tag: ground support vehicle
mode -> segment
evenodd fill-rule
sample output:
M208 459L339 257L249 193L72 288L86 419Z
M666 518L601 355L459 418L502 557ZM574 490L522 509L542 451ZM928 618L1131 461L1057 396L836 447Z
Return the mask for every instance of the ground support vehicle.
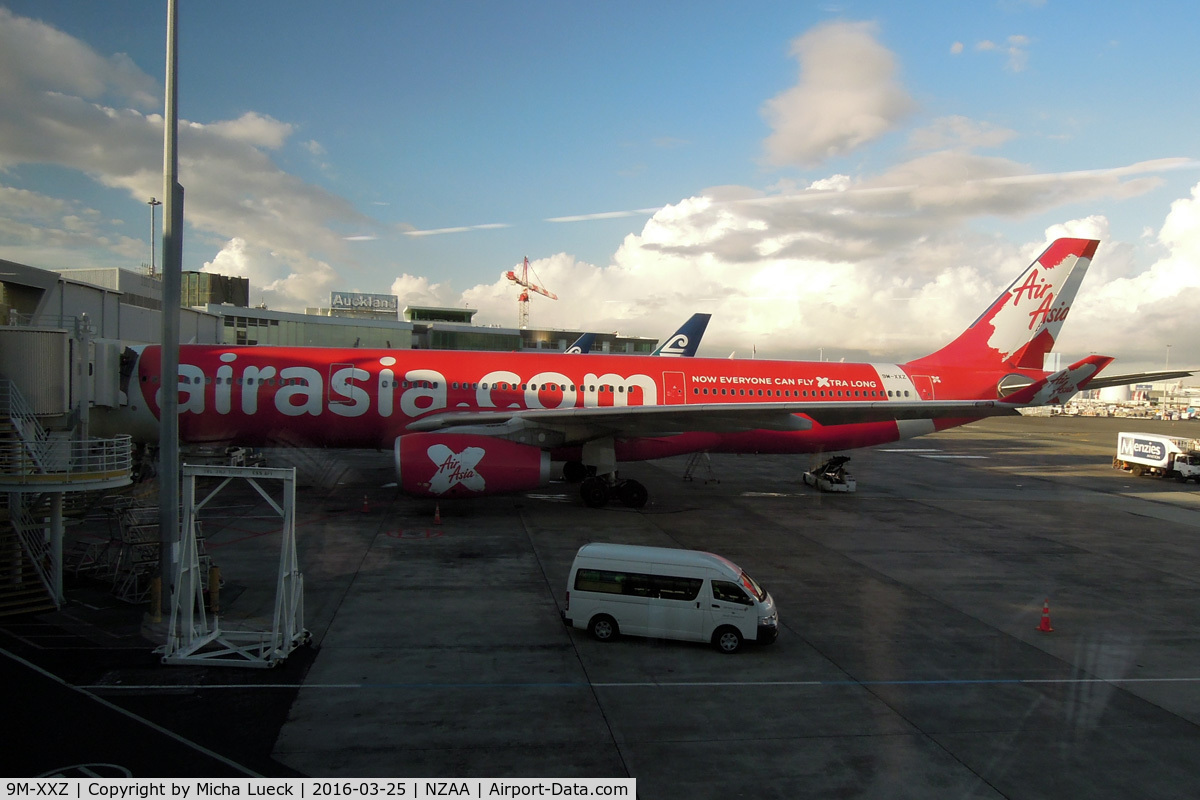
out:
M846 456L836 456L804 473L803 478L806 484L827 492L856 492L856 479L846 470L845 466L850 459Z
M1118 437L1117 452L1113 460L1113 468L1131 472L1137 476L1147 475L1174 478L1182 482L1193 480L1200 483L1200 440L1137 432L1119 432Z
M736 564L718 555L700 551L594 542L579 548L569 574L562 618L565 625L590 632L598 641L609 641L622 634L710 643L722 653L737 653L746 641L762 644L774 642L778 634L778 614L772 597Z

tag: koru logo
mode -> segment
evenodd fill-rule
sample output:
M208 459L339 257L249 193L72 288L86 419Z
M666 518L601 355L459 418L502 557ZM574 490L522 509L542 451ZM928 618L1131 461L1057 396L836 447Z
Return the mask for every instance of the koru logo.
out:
M481 492L486 490L484 478L474 469L487 452L481 447L465 447L461 453L456 453L444 444L435 444L428 448L427 454L438 469L430 481L430 492L437 494L445 493L460 483L470 491Z
M688 335L682 334L677 334L665 344L659 355L670 356L682 356L689 343Z

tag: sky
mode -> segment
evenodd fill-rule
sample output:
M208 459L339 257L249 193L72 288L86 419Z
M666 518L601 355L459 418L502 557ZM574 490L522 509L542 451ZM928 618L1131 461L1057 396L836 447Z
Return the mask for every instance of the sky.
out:
M559 298L532 297L531 326L664 338L695 311L712 313L701 356L900 361L933 351L965 329L1052 239L1065 235L1102 240L1057 347L1067 362L1096 351L1119 358L1112 371L1200 365L1200 143L1200 71L1194 67L1200 7L1190 2L1129 3L998 0L991 2L709 2L505 3L267 0L245 3L179 0L179 178L186 190L183 268L249 277L252 304L293 311L328 305L331 290L397 294L402 304L475 307L477 324L516 327L518 289L503 276L529 258L537 282ZM151 197L162 198L166 2L142 0L0 0L0 257L46 269L109 266L137 269L151 260Z

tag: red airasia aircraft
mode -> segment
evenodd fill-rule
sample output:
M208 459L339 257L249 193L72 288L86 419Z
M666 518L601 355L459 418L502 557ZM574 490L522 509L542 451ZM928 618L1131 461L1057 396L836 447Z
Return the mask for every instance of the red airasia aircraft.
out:
M633 508L646 504L647 491L638 481L618 479L616 464L704 451L736 453L804 453L846 450L906 439L1026 407L1065 402L1113 360L1093 355L1053 374L1042 369L1098 244L1096 240L1060 239L1053 242L960 336L937 352L908 363L844 363L590 355L264 346L182 345L179 357L179 429L181 442L393 448L400 488L411 495L441 498L464 497L531 489L549 482L551 460L565 461L564 476L582 482L581 492L587 505L602 506L613 496ZM133 350L118 427L148 441L156 438L161 377L158 345Z

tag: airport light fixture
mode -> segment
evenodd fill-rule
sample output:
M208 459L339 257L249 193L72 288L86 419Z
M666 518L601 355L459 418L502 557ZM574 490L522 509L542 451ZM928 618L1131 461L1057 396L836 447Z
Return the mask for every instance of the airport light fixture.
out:
M156 234L155 211L156 207L163 204L162 202L153 197L147 202L151 209L151 224L150 237L151 251L150 274L151 278L156 277L155 256L155 240Z

